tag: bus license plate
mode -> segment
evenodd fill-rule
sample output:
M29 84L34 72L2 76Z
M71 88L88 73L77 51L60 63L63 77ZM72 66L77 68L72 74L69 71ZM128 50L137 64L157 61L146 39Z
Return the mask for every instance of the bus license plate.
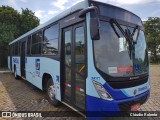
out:
M139 102L138 104L136 104L132 106L131 107L131 111L135 111L140 108L140 107L141 106Z

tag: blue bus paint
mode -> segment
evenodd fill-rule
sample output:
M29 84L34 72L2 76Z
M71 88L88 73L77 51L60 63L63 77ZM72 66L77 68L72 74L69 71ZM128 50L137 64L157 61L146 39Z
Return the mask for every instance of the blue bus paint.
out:
M93 49L92 44L93 46L91 38L88 34L87 38L88 40L87 48L88 46L88 52L87 50L88 54L87 52L88 56L88 76L86 80L86 94L94 97L100 98L93 84L93 80L99 80L97 81L103 85L105 82L99 73L96 71L94 63L93 54ZM88 13L86 18L87 26L87 32L90 33L90 14ZM99 78L97 79L92 79L94 78Z
M19 64L19 59L17 58L13 58L13 63L18 64Z
M14 57L13 55L12 59L13 63L12 61L12 72L14 72L14 65L16 67L17 75L21 76L21 72L20 69L21 71L20 66L20 57ZM10 67L10 62L9 65ZM10 59L10 58L9 57L9 59Z
M120 90L126 95L128 96L126 97L134 97L135 96L134 91L135 89L137 91L136 95L142 94L143 93L150 89L149 82L150 81L149 79L147 83L131 88L123 89Z
M60 84L60 76L56 75L56 83Z
M107 112L112 113L114 117L115 115L119 115L116 113L120 112L119 105L122 103L129 102L140 98L145 96L149 96L148 97L146 100L146 102L150 95L150 90L149 90L147 91L146 92L141 94L134 97L131 97L127 99L117 100L111 101L113 102L107 101L105 101L105 100L90 96L87 95L86 97L87 105L87 117L91 119L92 120L94 120L106 117L112 117L112 115L108 114L110 115L107 115ZM95 106L93 105L96 104Z
M112 88L100 74L97 70L95 66L94 54L93 41L91 38L90 33L91 33L90 26L91 14L87 12L85 20L86 28L87 37L86 35L87 43L86 49L87 47L87 78L85 79L86 83L86 89L81 91L85 92L86 103L85 104L86 109L85 109L87 114L85 115L90 119L101 119L99 118L104 117L103 114L99 114L99 113L103 113L107 116L106 114L110 111L116 111L120 112L119 104L131 101L133 101L142 97L146 95L148 98L150 94L150 79L148 76L148 80L146 83L132 87L128 88L116 89ZM26 80L28 81L38 88L42 90L43 90L43 80L44 74L49 74L53 80L53 88L55 92L55 96L57 100L62 101L62 96L61 92L64 83L62 83L60 71L61 65L60 61L55 60L44 56L39 55L39 57L27 56L25 56L25 68ZM26 33L10 43L9 45L11 45L16 42L29 35L55 22L58 22L63 18L79 10L89 7L88 0L85 0L81 2L70 8L63 13L55 17L46 23L45 23ZM17 75L21 76L21 61L20 56L18 57L12 56L12 72L14 72L14 68L16 65ZM102 98L102 97L98 90L100 87L103 93L104 92L108 93L112 99L106 99ZM135 73L140 74L141 70L140 65L136 64L133 66L135 70ZM10 70L10 57L8 57L8 66ZM93 117L93 112L97 112L97 117L95 113ZM96 81L98 84L93 83ZM64 32L60 30L59 32ZM61 53L59 56L60 56L61 59ZM131 15L135 15L133 14L131 13ZM150 70L150 66L148 69ZM148 73L149 75L150 77L150 73ZM126 13L129 14L129 12ZM114 113L113 116L115 115Z

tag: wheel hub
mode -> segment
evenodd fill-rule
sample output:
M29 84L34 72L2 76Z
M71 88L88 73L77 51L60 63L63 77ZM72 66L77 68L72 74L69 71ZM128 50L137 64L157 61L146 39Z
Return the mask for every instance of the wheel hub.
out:
M53 85L49 87L48 92L50 98L52 101L55 96L54 87L54 86Z

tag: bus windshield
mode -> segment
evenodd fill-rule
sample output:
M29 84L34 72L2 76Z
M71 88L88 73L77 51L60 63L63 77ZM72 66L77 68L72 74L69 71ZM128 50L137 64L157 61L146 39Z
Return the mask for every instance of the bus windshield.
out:
M100 31L100 40L95 40L94 43L94 48L95 64L98 69L104 73L114 77L127 77L137 75L144 74L148 72L148 58L146 42L145 38L144 33L143 31L139 29L135 29L135 27L131 27L123 25L120 25L124 32L128 30L131 33L133 33L132 39L135 43L131 46L126 37L114 23L112 24L109 22L104 21L100 21L100 26L101 24ZM129 47L133 47L134 49L130 50L132 49Z

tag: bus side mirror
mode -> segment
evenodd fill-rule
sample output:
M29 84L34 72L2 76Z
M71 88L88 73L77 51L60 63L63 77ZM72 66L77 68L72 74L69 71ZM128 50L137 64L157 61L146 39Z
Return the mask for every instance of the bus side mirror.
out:
M93 40L100 40L100 35L99 30L100 26L99 19L95 18L91 18L90 22L90 26L91 38Z
M92 17L90 19L90 25L91 39L94 40L100 40L100 36L99 32L100 24L98 14L99 14L98 9L98 8L94 6L91 6L87 8L80 11L79 13L79 17L83 17L87 14L86 13L90 12L93 13Z

